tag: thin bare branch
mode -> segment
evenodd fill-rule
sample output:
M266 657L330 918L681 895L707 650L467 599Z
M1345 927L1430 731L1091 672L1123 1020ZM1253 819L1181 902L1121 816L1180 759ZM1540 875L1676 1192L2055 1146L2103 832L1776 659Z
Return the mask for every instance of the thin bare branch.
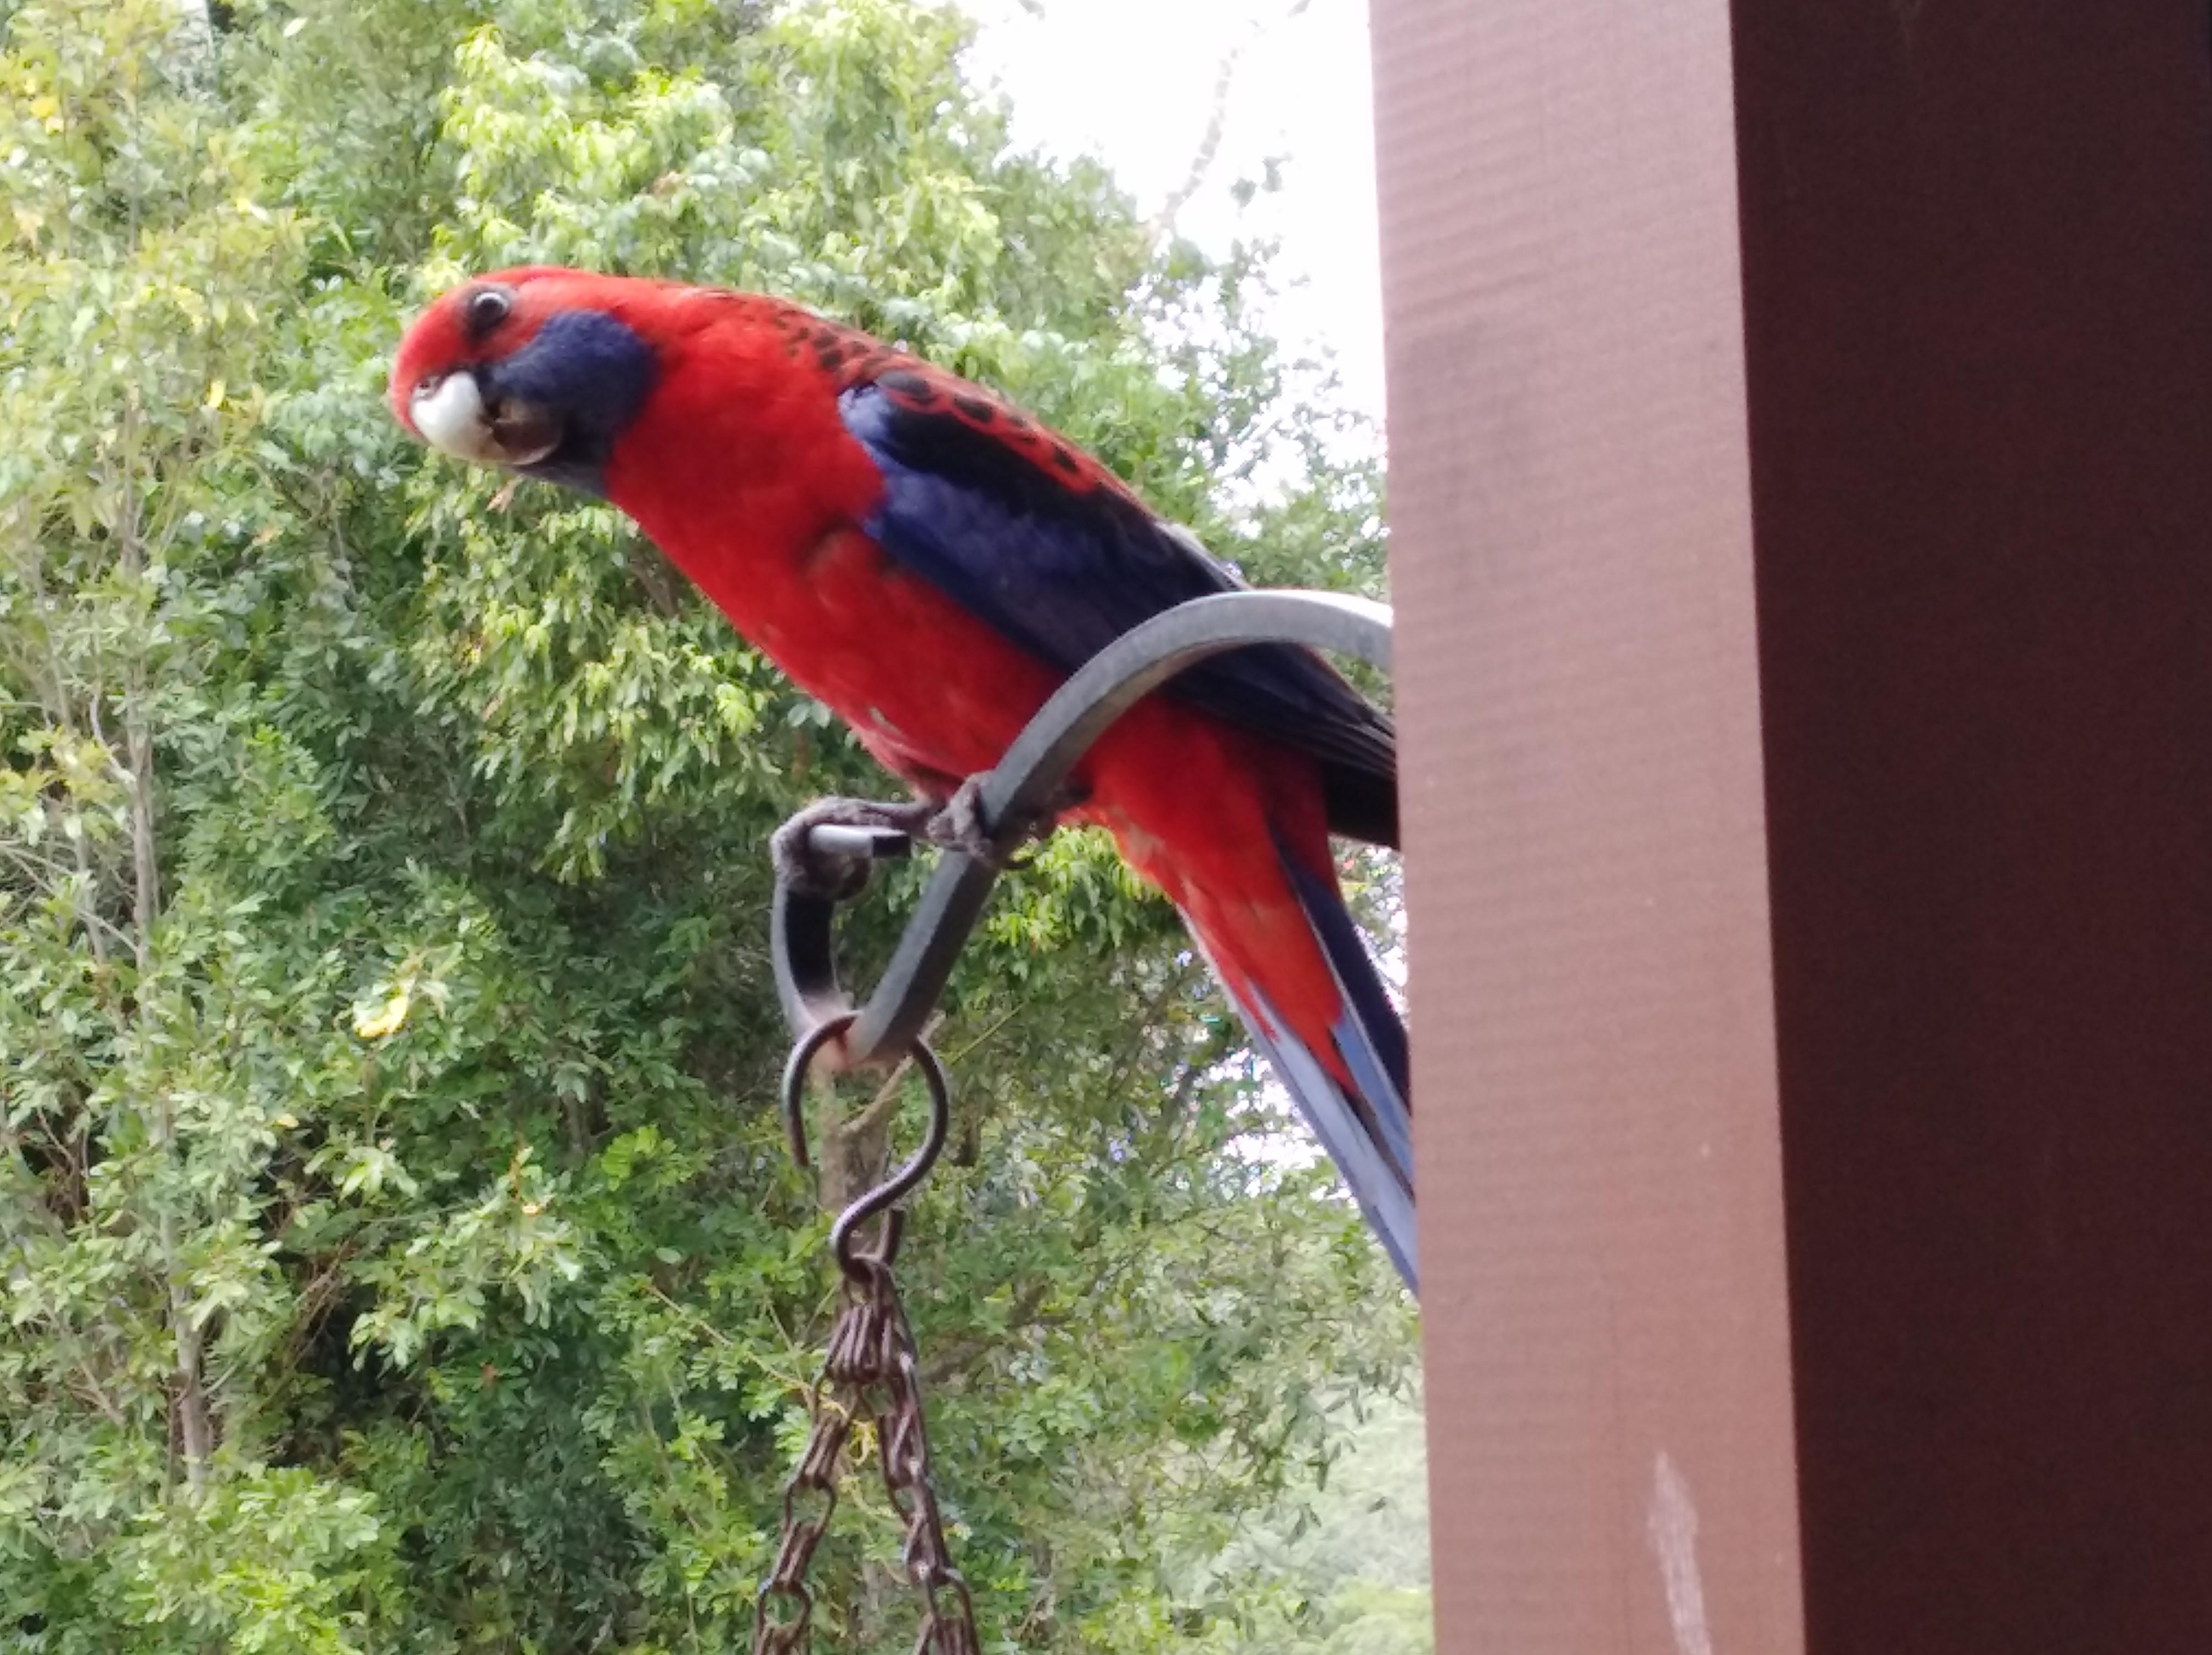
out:
M1230 99L1241 62L1252 46L1272 27L1294 19L1305 11L1310 0L1293 0L1293 3L1274 19L1255 15L1248 20L1244 36L1229 48L1218 62L1208 103L1208 119L1183 181L1170 192L1146 228L1155 241L1171 236L1178 216L1203 186L1217 159L1224 134Z
M898 1091L913 1065L910 1058L902 1058L887 1077L867 1106L845 1123L846 1133L860 1138L885 1130L896 1109ZM925 1025L920 1038L926 1043L933 1038L945 1022L944 1013L933 1013Z

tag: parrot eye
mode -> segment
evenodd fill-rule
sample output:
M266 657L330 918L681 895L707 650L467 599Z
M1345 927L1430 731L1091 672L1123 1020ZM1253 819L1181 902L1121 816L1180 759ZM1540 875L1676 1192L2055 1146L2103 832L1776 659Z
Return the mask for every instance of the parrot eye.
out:
M489 333L507 317L513 307L511 295L498 288L483 288L471 295L463 307L464 323L471 336L480 338Z

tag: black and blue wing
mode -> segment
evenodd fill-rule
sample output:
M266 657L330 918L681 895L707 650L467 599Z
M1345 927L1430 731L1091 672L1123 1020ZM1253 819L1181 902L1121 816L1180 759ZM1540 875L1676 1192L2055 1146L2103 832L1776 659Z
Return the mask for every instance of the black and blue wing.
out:
M1086 457L1020 414L960 383L897 361L842 392L839 406L846 428L869 453L884 477L884 495L866 528L890 558L941 589L1017 645L1067 673L1139 624L1188 599L1236 589L1242 583L1186 532L1164 522ZM1395 737L1390 722L1314 653L1291 646L1254 646L1214 657L1174 679L1167 693L1318 761L1333 831L1383 845L1398 843Z

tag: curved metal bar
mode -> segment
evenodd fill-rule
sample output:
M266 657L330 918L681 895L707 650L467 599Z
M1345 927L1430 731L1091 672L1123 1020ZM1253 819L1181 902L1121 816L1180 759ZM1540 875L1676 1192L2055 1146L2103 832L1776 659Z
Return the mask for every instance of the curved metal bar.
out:
M835 952L835 900L779 879L775 889L771 916L771 952L775 983L781 1010L795 1037L806 1037L831 1022L848 1028L857 1013L840 985Z
M1074 765L1122 713L1170 678L1213 654L1255 644L1283 642L1352 655L1386 669L1390 662L1390 611L1383 605L1339 594L1290 591L1244 591L1197 599L1154 618L1115 641L1069 678L1031 720L981 788L983 818L1000 826L999 849L1010 854L1018 843L1022 826L1045 809ZM948 851L929 884L872 997L852 1021L847 1040L846 1060L857 1066L893 1061L908 1050L939 998L1000 871L991 861ZM829 900L778 888L775 952L780 996L795 1033L805 1035L848 1004L836 983Z
M1044 809L1081 757L1126 710L1177 672L1224 651L1261 642L1302 644L1357 655L1383 669L1389 666L1390 616L1387 606L1350 596L1307 592L1247 591L1206 597L1182 604L1123 635L1073 675L1036 715L982 786L984 819L1004 827L1000 849L1012 853L1022 826ZM850 1062L869 1063L879 1053L902 1050L929 1017L981 911L1000 869L988 861L951 852L936 873L847 1043Z

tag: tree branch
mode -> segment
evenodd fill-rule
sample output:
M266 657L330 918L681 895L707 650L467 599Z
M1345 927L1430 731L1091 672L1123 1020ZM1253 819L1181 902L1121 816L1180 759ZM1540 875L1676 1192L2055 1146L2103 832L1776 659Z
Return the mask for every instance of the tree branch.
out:
M903 1058L892 1070L869 1104L846 1123L846 1132L860 1137L886 1130L897 1106L897 1095L901 1084L912 1068L911 1056ZM932 1039L945 1023L944 1013L933 1013L919 1037L925 1043Z
M1200 189L1216 159L1224 137L1229 102L1237 71L1246 52L1272 25L1268 20L1256 15L1248 20L1245 36L1230 47L1218 63L1210 98L1208 119L1183 182L1168 196L1158 212L1146 225L1148 234L1156 241L1172 234L1178 215ZM1296 0L1274 22L1294 20L1306 9L1310 0Z

